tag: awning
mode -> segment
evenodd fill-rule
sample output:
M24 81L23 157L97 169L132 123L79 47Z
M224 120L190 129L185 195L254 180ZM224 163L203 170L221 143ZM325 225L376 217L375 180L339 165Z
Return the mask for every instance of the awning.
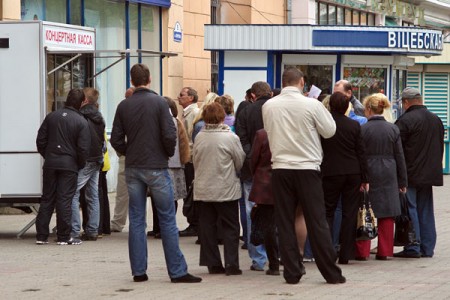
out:
M93 54L95 59L106 58L118 58L118 59L95 74L87 80L91 80L93 79L105 71L118 63L124 59L128 57L158 57L162 58L174 56L178 55L178 53L157 51L141 49L109 50L87 50L65 49L53 48L49 47L45 47L46 54L52 54L56 55L60 54L67 55L72 55L72 57L57 67L47 72L47 76L62 68L66 65L79 57L84 54Z

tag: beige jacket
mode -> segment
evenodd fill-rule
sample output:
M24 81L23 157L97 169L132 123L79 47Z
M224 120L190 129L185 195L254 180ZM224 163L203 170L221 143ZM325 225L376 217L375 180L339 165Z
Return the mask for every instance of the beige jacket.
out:
M194 201L221 202L236 200L242 197L240 180L237 174L240 170L246 157L240 142L238 136L233 133L228 126L223 124L216 126L207 124L196 137L193 149L193 162L195 171L194 196Z
M262 108L264 127L268 134L269 143L272 154L272 169L289 169L320 170L323 154L320 137L329 138L335 134L336 129L336 125L331 115L321 102L314 99L303 96L298 88L294 87L285 87L281 92L281 94L267 101Z
M197 103L193 103L187 107L183 110L182 118L183 124L185 127L189 140L191 147L191 151L192 149L192 134L194 125L193 122L195 118L199 111L199 109Z

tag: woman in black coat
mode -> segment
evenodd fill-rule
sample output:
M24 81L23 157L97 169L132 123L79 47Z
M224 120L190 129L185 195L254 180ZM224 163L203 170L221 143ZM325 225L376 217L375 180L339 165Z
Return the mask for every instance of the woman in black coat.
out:
M405 194L407 183L407 175L405 162L399 130L397 126L386 121L382 115L384 110L390 107L389 101L386 96L380 93L369 95L364 101L365 113L369 122L362 126L362 135L365 144L370 182L369 198L376 218L378 223L378 247L376 259L381 260L386 260L388 256L393 256L394 230L394 217L400 215L401 211L399 196L399 191ZM370 251L370 241L359 241L357 244L358 255L365 258L369 257Z
M332 116L336 123L336 133L332 138L326 139L322 139L322 145L324 153L323 161L321 167L323 178L323 185L326 209L327 220L332 234L335 213L337 204L340 198L342 199L342 221L340 233L340 241L341 245L339 253L339 264L345 264L356 255L354 254L356 235L355 226L356 222L360 196L360 190L364 188L368 189L367 164L364 146L361 135L361 128L358 122L346 117L345 114L348 108L350 99L341 92L332 93L329 103Z

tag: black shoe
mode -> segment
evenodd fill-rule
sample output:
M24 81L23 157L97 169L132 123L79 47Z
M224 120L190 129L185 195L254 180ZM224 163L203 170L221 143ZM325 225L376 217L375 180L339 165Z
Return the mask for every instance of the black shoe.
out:
M339 276L341 277L335 280L327 280L327 283L330 284L341 284L346 282L346 278L343 276Z
M275 269L269 269L266 271L266 275L273 275L275 276L280 275L280 271Z
M148 279L148 278L147 274L145 274L141 275L133 276L134 283L135 282L140 282L147 281Z
M420 258L421 256L421 254L419 253L408 253L404 251L400 251L402 252L393 253L395 254L392 256L399 258Z
M211 266L207 268L209 269L208 270L209 274L225 274L226 272L224 267L222 266Z
M161 233L155 233L154 238L157 239L161 239Z
M174 283L197 283L202 281L202 278L194 276L188 273L186 275L176 278L171 278L171 282Z
M96 241L98 237L97 235L90 235L84 234L81 236L81 240L84 241Z
M241 249L246 250L248 250L248 248L247 244L243 244L241 247Z
M227 276L234 275L242 275L242 270L241 270L236 266L227 266L225 269L225 273Z
M256 267L253 266L253 264L250 268L251 271L264 271L264 269L260 269Z
M149 237L155 236L155 232L152 230L153 231L148 231L147 234L148 238Z
M359 256L355 257L355 260L358 261L366 261L369 259L366 257L360 257Z
M291 284L298 284L300 281L301 277L299 278L285 278L286 283Z
M195 244L200 245L201 243L199 239L198 238L195 242Z
M349 262L349 260L347 259L343 259L339 258L338 263L339 264L348 264Z
M375 259L377 260L381 260L386 261L387 259L388 261L387 256L384 256L376 255Z
M185 230L181 231L179 231L179 236L182 237L198 236L198 232L197 231L194 227L190 226L188 226Z

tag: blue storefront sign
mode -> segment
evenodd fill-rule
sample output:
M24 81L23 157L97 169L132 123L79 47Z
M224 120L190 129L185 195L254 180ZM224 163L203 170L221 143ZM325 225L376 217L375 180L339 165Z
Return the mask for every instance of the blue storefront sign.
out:
M130 2L146 4L158 6L169 8L171 5L171 1L169 0L127 0Z
M413 49L424 50L442 50L443 46L442 33L422 31L405 31L399 30L387 29L382 31L365 31L343 30L313 30L312 45L316 47L361 47Z

